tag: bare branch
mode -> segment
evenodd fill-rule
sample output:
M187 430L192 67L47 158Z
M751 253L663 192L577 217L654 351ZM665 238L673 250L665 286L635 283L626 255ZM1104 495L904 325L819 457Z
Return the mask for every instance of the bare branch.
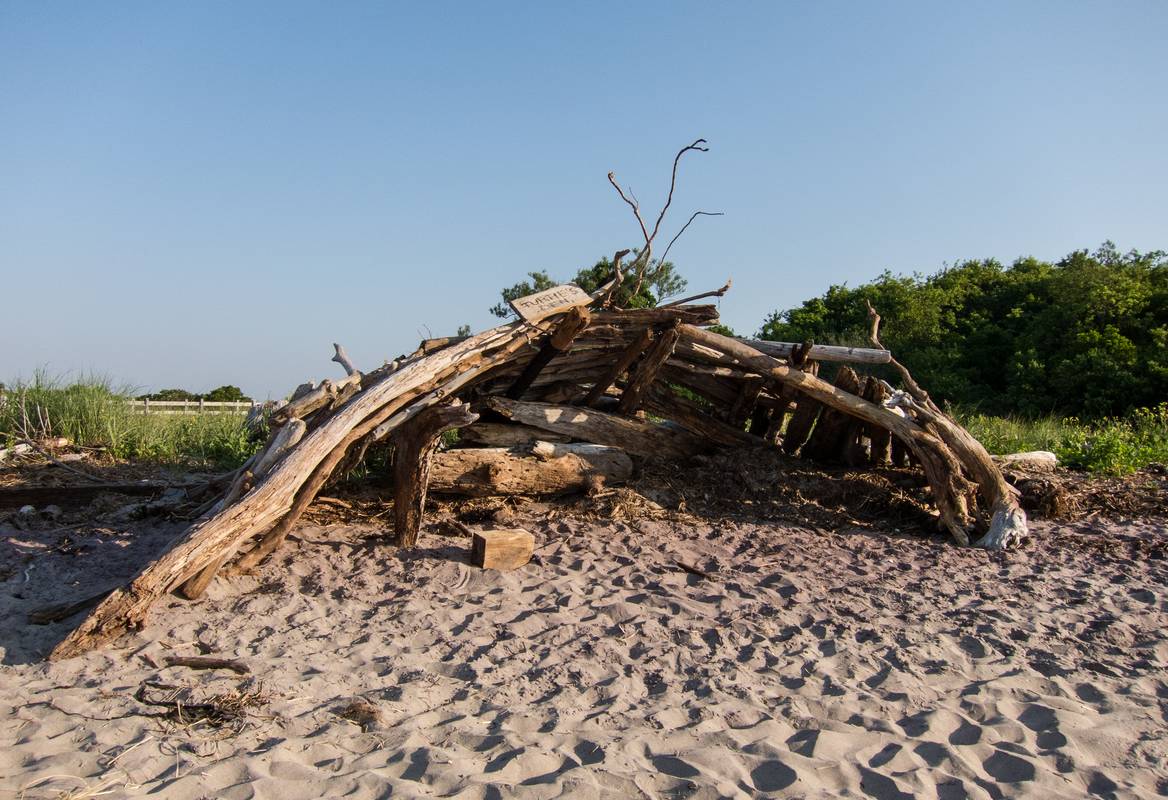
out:
M621 260L631 251L627 249L623 249L615 252L612 261L614 272L613 278L592 295L595 298L603 297L601 305L606 306L610 303L612 295L620 285L623 278L620 265Z
M347 374L351 375L359 372L348 355L344 347L338 343L334 343L335 355L331 360L340 364L346 370Z
M659 264L664 264L667 257L668 253L673 245L698 216L723 216L725 212L715 212L695 211L685 224L671 240L659 260Z
M649 246L651 241L647 228L640 213L639 204L630 199L625 193L616 181L614 171L608 174L608 179L611 185L615 188L622 200L630 206L640 226L646 245Z
M933 403L928 394L915 380L907 369L890 354L889 362L900 374L908 391L916 400L939 414L941 410ZM878 334L881 321L881 317L869 300L865 299L870 323L869 340L877 349L888 350L881 344Z
M721 297L728 292L732 284L732 280L728 279L726 283L719 289L702 293L659 306L665 308L681 305L692 301L709 297Z
M620 196L631 208L640 226L645 246L631 266L636 275L636 280L632 292L634 296L638 293L645 279L645 275L652 261L652 246L665 216L671 205L675 189L679 164L682 157L686 152L692 151L708 152L709 148L704 146L707 142L703 139L697 139L691 144L681 149L677 154L674 160L669 191L665 202L655 222L652 233L649 232L640 211L639 203L630 190L627 194L617 183L613 172L608 173L608 179ZM697 212L694 217L702 214L717 215L721 213ZM693 216L682 230L692 222ZM677 239L676 235L670 245ZM662 258L658 263L664 263Z
M675 188L679 163L683 155L687 152L692 150L703 152L708 152L709 148L701 146L707 144L706 140L702 139L697 139L691 144L681 149L677 154L674 161L669 192L665 203L657 219L652 234L648 237L651 242L656 236L667 211L671 204Z

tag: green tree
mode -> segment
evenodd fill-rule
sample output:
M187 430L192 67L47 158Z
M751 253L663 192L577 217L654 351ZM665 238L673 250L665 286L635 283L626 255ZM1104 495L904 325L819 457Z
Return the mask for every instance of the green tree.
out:
M199 396L186 390L174 388L170 388L157 391L153 393L140 395L137 399L141 400L166 401L182 401L197 400Z
M645 271L645 277L636 293L636 275L631 271L629 262L622 265L622 283L614 293L614 301L619 307L634 308L653 307L665 299L680 294L687 286L687 280L678 274L673 263L651 260ZM491 308L491 313L500 318L507 318L513 314L508 304L512 300L559 285L544 271L527 273L530 280L522 281L501 290L502 302ZM590 267L581 269L570 282L591 294L611 280L614 274L612 261L608 258L603 258ZM637 257L633 252L633 263Z
M1008 268L993 260L965 261L930 275L897 276L888 272L854 289L840 284L797 307L772 313L765 321L759 336L773 340L865 345L868 337L867 300L883 315L881 339L936 397L998 413L1040 414L1053 411L1092 416L1119 413L1135 407L1154 406L1168 394L1168 260L1162 252L1122 254L1109 241L1094 252L1076 251L1054 264L1021 257Z
M206 401L217 402L236 402L249 401L252 399L244 395L241 389L232 385L224 385L213 390L202 396Z

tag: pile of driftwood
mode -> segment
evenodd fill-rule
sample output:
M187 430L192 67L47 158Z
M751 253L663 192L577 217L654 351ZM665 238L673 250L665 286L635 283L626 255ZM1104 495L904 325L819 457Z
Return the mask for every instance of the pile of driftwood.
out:
M54 660L79 654L143 624L151 604L171 590L197 599L216 575L250 571L276 550L326 482L359 464L372 446L391 444L395 526L400 547L412 546L418 535L427 491L472 495L556 493L629 479L635 458L686 458L707 449L778 447L800 457L855 466L918 463L928 481L940 524L958 543L1003 549L1026 535L1026 517L984 447L941 410L878 343L875 311L872 349L751 341L724 336L704 329L718 320L715 306L687 304L624 311L607 305L603 290L592 297L569 285L515 301L518 320L471 337L426 341L414 354L367 373L360 372L338 345L335 358L348 373L342 379L304 386L272 415L269 442L234 477L221 496L170 549L123 588L114 591L51 653ZM904 390L858 371L881 363L901 369ZM461 428L459 447L436 453L445 431ZM818 373L838 364L830 382Z

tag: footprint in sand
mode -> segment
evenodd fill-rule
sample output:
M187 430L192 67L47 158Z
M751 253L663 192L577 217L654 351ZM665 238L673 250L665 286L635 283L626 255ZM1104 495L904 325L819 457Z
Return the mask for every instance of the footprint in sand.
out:
M964 746L975 745L981 740L982 734L982 728L968 721L963 719L959 727L949 734L949 744L957 746Z
M768 760L760 764L751 770L751 779L754 786L759 792L779 792L793 784L797 778L795 771L779 760Z
M651 761L654 767L663 774L680 779L690 779L700 775L700 771L692 765L682 759L672 756L652 756Z
M1035 780L1036 771L1033 763L1003 750L998 749L981 764L987 773L1000 783L1017 783Z

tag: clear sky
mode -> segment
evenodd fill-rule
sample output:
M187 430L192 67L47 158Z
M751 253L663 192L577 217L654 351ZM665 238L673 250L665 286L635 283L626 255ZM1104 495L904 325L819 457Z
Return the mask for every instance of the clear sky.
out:
M1035 256L1049 260L1112 238L1121 249L1168 249L1168 2L795 3L334 3L0 2L0 379L91 369L140 388L181 387L200 392L230 382L261 398L281 396L306 378L337 376L330 342L341 341L365 370L464 323L483 330L500 288L539 268L565 281L579 268L639 241L635 222L605 180L610 169L651 209L662 201L674 152L699 136L713 148L684 162L668 237L698 207L727 214L696 222L670 255L695 292L735 279L722 318L740 332L755 332L768 312L796 304L838 282L859 283L885 270L930 272L963 258Z

